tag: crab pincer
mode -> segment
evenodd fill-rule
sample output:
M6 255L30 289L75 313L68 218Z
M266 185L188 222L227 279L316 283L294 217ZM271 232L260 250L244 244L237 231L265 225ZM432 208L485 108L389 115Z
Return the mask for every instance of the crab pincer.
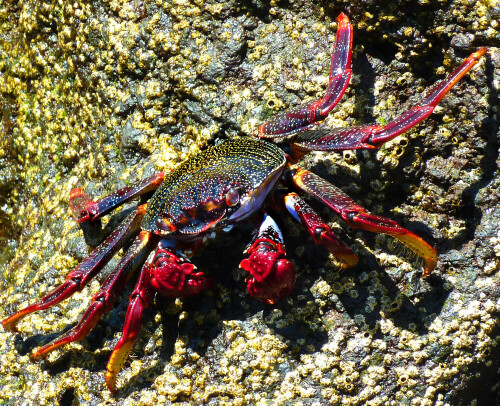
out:
M286 257L286 253L282 234L274 220L266 213L257 233L253 241L245 252L249 257L244 259L239 263L241 268L250 273L251 276L247 278L247 288L250 294L256 299L269 304L274 304L285 297L289 296L295 284L296 274L294 266Z

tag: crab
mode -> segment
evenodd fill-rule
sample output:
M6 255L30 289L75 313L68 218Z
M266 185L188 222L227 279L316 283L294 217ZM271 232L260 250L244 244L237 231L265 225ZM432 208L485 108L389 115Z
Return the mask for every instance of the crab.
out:
M487 52L484 47L473 53L446 78L433 86L416 106L384 125L371 124L344 128L313 128L325 119L342 97L350 81L353 28L345 14L341 13L338 18L338 28L332 55L328 87L323 97L290 110L261 125L253 136L235 138L210 147L191 157L168 174L162 172L93 202L79 187L71 191L69 202L74 218L78 223L95 221L126 202L143 195L153 194L147 202L139 205L122 222L117 229L78 266L68 274L64 282L35 303L1 321L5 329L15 331L17 323L28 314L54 306L86 286L128 240L135 238L119 262L106 279L77 325L51 342L33 350L31 358L40 359L59 347L86 337L117 298L134 272L142 266L129 302L122 333L109 359L105 380L110 391L115 392L117 377L140 331L144 309L150 305L155 293L172 298L189 297L201 293L214 285L214 281L197 269L190 259L207 236L219 231L227 231L241 221L257 217L261 222L239 266L249 273L246 282L250 295L262 302L273 304L291 294L296 280L295 265L287 258L282 234L269 212L286 211L310 234L315 243L322 245L336 258L342 267L354 267L358 261L357 255L334 234L331 228L306 202L300 195L310 195L331 209L350 227L389 235L398 240L423 260L423 277L428 276L437 264L437 251L420 237L387 218L372 214L357 204L342 191L317 175L296 165L309 151L335 151L378 148L428 117L442 98L478 61Z

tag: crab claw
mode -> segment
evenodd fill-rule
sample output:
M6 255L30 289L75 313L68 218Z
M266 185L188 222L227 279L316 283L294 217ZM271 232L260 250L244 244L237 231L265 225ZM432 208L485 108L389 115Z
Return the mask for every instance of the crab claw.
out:
M273 304L289 295L292 291L295 284L296 276L294 266L289 260L285 258L286 254L282 237L278 227L272 218L266 214L263 222L255 239L248 249L245 252L250 256L241 261L240 267L250 273L251 277L247 278L247 288L252 297L258 300L269 304Z
M295 284L295 270L293 265L288 259L278 258L282 255L277 252L266 252L261 248L268 249L274 249L268 245L267 242L262 242L260 247L252 253L250 257L241 261L240 267L250 273L252 277L247 278L247 289L253 298L269 304L273 304L290 295ZM267 275L267 278L262 278L263 275Z
M187 297L195 295L214 286L214 281L210 278L204 277L202 272L194 272L195 266L182 256L180 256L174 249L167 248L158 250L150 270L151 276L150 285L162 295L170 297Z

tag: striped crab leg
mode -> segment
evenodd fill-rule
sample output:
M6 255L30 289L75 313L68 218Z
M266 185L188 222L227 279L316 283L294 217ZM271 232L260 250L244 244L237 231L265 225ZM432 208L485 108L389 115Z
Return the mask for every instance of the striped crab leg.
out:
M111 211L123 204L137 197L157 189L163 181L165 175L163 171L157 174L140 181L134 185L125 187L113 193L98 200L93 201L85 194L81 188L75 188L70 193L70 197L69 204L72 211L74 220L80 223L95 220L107 214Z
M301 105L284 113L275 116L269 121L260 125L257 136L263 138L280 138L287 137L299 131L303 131L323 121L329 113L343 96L351 78L351 62L353 29L347 16L342 12L338 17L338 26L335 44L331 59L331 63L329 80L329 84L324 96L321 99Z
M291 192L284 197L286 209L307 231L313 239L316 244L322 245L337 258L341 261L342 267L354 267L358 262L358 257L341 241L333 233L331 229L317 213L299 196L295 193Z
M214 286L214 281L210 278L205 277L202 272L196 271L196 267L184 256L182 244L172 240L161 240L157 247L149 256L142 268L138 281L130 297L121 338L117 343L110 357L107 365L106 382L108 389L112 392L116 392L116 379L126 360L140 332L142 325L143 312L149 305L155 292L167 297L190 297Z
M82 290L103 268L120 248L135 234L139 233L141 223L146 211L146 205L140 206L124 220L114 232L72 271L67 276L65 282L47 294L34 304L19 311L2 321L4 328L15 331L17 323L28 314L49 308L68 298L76 292ZM134 198L157 189L164 179L164 173L161 172L153 176L143 180L132 186L127 187L94 202L79 188L73 189L70 194L69 204L72 210L74 219L78 222L94 221L120 205Z
M80 291L91 281L94 276L98 274L114 255L133 235L139 232L141 222L146 210L146 205L141 205L125 219L113 233L71 272L67 276L65 282L44 296L37 302L19 311L2 321L2 325L7 329L13 331L17 331L17 323L26 316L36 311L47 309L57 304L66 299L78 291Z
M436 106L448 92L479 60L488 50L484 47L472 54L443 80L435 84L428 92L420 103L402 114L383 126L372 124L343 128L309 130L299 133L293 140L292 148L299 157L312 150L317 151L325 151L359 149L370 149L377 148L413 127L432 114Z
M389 235L397 239L423 259L425 263L422 277L428 276L436 266L437 260L437 251L421 238L410 231L400 226L395 222L387 218L370 214L362 207L358 205L349 197L345 193L317 175L306 170L298 169L293 176L293 183L302 191L311 195L332 209L352 228L360 228L364 230Z
M87 336L100 319L103 314L111 309L114 301L121 293L126 283L130 278L141 263L144 262L146 256L150 249L151 233L143 231L138 235L117 266L111 272L102 285L100 289L94 296L90 305L76 326L64 334L53 341L35 350L32 354L32 358L36 360L44 358L48 353L68 343L80 340Z

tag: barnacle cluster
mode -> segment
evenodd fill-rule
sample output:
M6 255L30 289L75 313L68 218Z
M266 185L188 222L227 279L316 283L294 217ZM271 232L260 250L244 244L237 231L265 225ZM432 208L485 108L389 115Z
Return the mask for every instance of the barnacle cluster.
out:
M200 404L216 399L218 404L323 403L348 405L451 404L461 382L466 393L475 392L462 379L471 365L491 377L498 373L498 340L500 232L498 182L486 153L493 145L489 120L498 119L498 110L489 105L484 77L478 68L471 85L464 84L443 103L442 117L418 127L374 153L316 154L305 161L374 212L399 215L434 229L437 242L456 241L441 252L437 287L415 282L418 278L400 255L381 254L386 237L366 240L366 234L351 233L365 263L351 272L340 272L327 258L316 257L316 247L290 232L291 247L298 255L300 282L295 294L275 309L257 307L244 292L244 285L219 288L200 309L177 300L146 322L134 359L124 369L125 392L115 400L95 386L105 372L94 364L107 358L121 328L112 315L98 327L93 339L52 354L46 363L35 363L14 344L15 336L0 332L0 403L22 398L25 403L152 404L170 401ZM309 2L291 2L287 10L278 1L242 3L195 0L120 1L6 1L0 4L0 242L8 241L9 252L0 252L0 306L3 315L56 285L88 252L81 232L71 219L67 203L70 190L78 184L97 197L159 169L169 169L217 137L253 132L259 123L281 109L321 95L328 78L328 58L335 31L335 10L312 7ZM485 45L500 34L493 3L456 0L429 22L425 0L415 10L416 22L398 16L399 1L351 1L343 3L362 41L356 46L353 85L325 125L342 126L370 120L389 120L406 100L423 91L429 83L418 69L427 61L440 56L459 26L462 36L445 50L442 64L433 61L426 70L435 78L450 70L470 46ZM46 334L65 327L80 315L99 285L97 281L71 300L52 310L30 316L18 327ZM464 202L473 190L477 194L469 201L482 215L473 219L464 216ZM500 69L498 50L491 49L491 71ZM236 301L244 316L228 313ZM489 396L499 385L482 389ZM401 185L404 193L394 192L394 185ZM378 55L380 44L390 51ZM426 21L426 30L419 28L418 21ZM178 338L176 328L184 328Z

